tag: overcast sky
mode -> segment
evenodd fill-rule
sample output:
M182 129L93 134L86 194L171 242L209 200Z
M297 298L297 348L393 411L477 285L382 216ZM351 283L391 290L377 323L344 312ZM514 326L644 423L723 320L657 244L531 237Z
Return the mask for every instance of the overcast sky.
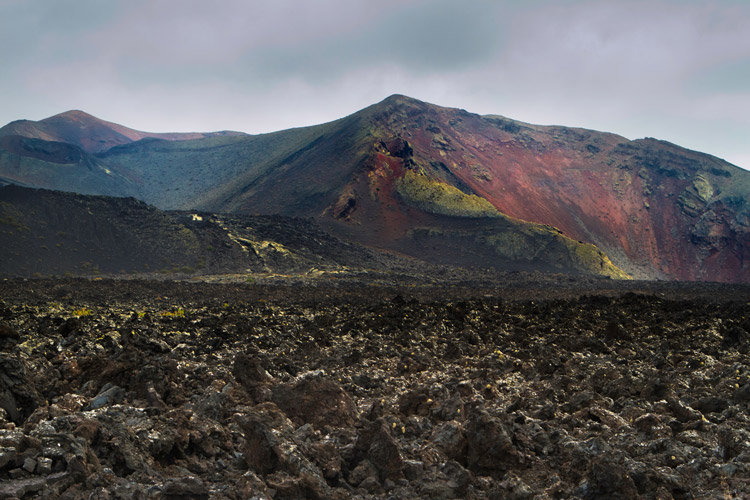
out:
M230 129L256 133L331 121L397 93L482 114L498 114L533 123L577 126L618 133L629 138L656 137L712 154L750 170L750 0L553 1L531 0L0 0L0 123L22 118L36 120L71 109L81 109L101 118L145 131L203 131Z

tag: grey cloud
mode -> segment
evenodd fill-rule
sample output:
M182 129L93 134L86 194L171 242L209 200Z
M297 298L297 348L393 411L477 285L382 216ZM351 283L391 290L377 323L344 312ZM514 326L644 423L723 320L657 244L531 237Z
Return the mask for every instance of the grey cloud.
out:
M499 113L531 122L567 124L612 131L631 137L654 135L721 156L731 150L731 158L750 158L750 147L736 137L750 135L750 73L749 3L729 0L707 2L679 0L630 1L472 0L392 0L373 2L354 0L227 0L209 3L202 0L59 1L0 0L0 52L6 72L0 84L1 122L23 117L40 118L71 108L82 108L108 119L143 128L184 130L234 128L255 132L334 119L396 92L481 113Z
M279 19L283 9L265 13L273 22L274 30L269 31L268 18L255 16L246 9L240 9L235 20L246 15L246 20L219 27L209 21L202 30L176 18L169 22L178 25L162 34L163 42L160 46L147 36L131 43L130 25L114 28L115 36L124 40L115 42L135 50L120 50L124 78L142 81L146 73L163 82L188 79L203 81L217 79L268 86L289 78L301 78L313 84L325 84L343 77L359 68L386 64L404 67L410 72L425 73L455 72L482 62L497 49L501 23L495 2L485 1L463 4L445 0L434 2L402 2L389 8L382 8L371 11L360 9L348 13L346 9L323 12L308 12L310 17ZM322 24L329 28L302 36L298 32L308 32L311 24ZM358 26L357 30L351 30L350 23ZM145 32L154 32L154 28L148 27Z

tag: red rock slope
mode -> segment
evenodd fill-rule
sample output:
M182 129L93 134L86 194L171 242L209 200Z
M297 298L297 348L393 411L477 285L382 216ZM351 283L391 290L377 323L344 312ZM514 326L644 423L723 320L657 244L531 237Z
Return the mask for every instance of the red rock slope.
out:
M481 116L456 109L443 108L400 96L394 96L369 109L374 134L391 141L401 138L409 151L407 161L432 177L439 178L487 200L501 212L515 218L554 226L571 238L595 244L611 257L614 263L637 277L657 277L685 280L750 281L750 209L748 205L750 173L717 158L652 139L630 141L617 135L573 128L531 125L496 116Z

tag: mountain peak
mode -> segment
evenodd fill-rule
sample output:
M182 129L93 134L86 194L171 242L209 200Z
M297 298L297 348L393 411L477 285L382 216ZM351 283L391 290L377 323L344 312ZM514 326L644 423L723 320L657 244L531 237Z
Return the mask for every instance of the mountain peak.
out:
M399 94L392 94L383 100L379 103L377 105L381 106L385 105L396 106L401 106L405 105L414 106L424 106L429 104L425 102L405 95Z
M381 103L387 103L407 101L411 101L422 102L410 97L402 94L394 93L396 94L392 94L384 99Z
M62 118L77 120L86 119L93 119L100 120L92 115L81 110L76 109L57 114L40 121L45 121Z

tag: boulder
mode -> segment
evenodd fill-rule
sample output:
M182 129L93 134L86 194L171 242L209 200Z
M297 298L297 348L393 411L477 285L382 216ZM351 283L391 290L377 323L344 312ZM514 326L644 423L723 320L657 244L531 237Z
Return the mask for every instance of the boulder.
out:
M294 383L276 385L272 391L272 400L298 425L309 423L319 429L326 426L341 427L353 425L357 414L356 407L351 397L343 390L339 384L328 378L322 373L315 372L301 375Z

